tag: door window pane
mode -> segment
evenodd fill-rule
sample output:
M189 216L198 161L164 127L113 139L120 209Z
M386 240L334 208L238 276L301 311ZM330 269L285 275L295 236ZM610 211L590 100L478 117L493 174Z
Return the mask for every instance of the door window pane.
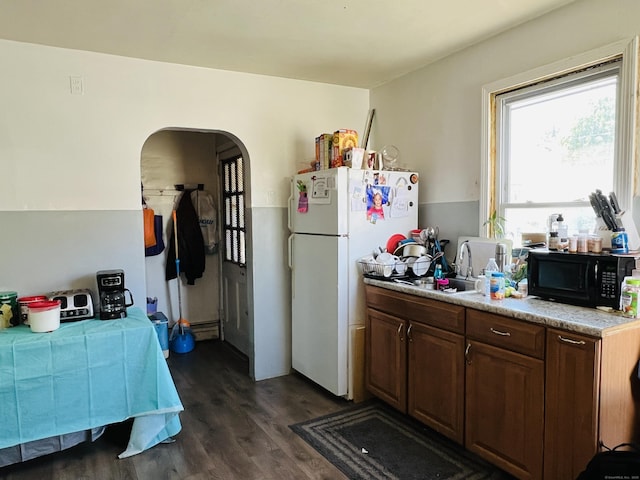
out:
M244 198L243 159L239 156L224 161L222 170L223 174L223 182L224 189L223 193L224 207L225 252L225 256L224 260L241 265L245 265L245 223Z

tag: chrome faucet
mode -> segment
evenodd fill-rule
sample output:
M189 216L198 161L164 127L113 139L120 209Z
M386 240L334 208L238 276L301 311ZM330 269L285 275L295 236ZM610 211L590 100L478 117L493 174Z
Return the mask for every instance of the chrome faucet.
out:
M462 262L464 255L463 255L466 248L468 255L468 266L467 271L465 276L466 278L474 276L473 275L472 258L470 246L468 241L464 241L461 246L460 251L458 256L457 267L457 274L462 276Z

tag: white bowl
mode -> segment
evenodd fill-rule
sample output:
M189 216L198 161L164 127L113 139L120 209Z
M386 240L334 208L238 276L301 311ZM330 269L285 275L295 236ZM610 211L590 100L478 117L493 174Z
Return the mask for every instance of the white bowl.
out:
M410 267L413 272L416 276L422 276L426 274L429 269L431 262L427 257L421 256L423 257L412 258L410 263Z
M395 270L398 274L403 275L405 274L408 268L408 266L404 261L400 260L397 260L395 264Z

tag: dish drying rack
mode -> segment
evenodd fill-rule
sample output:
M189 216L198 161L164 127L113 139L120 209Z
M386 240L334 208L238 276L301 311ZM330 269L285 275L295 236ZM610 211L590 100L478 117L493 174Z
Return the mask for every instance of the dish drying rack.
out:
M389 280L415 278L423 277L426 273L419 275L415 274L405 263L398 261L388 264L377 263L371 256L357 260L358 270L365 278L369 278L381 280Z

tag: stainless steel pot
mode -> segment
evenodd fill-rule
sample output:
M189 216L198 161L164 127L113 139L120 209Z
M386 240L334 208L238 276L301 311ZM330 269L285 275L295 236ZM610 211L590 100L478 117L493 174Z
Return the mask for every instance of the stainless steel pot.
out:
M401 251L402 253L397 256L406 257L419 257L427 254L427 248L423 245L415 243L412 243L401 246Z

